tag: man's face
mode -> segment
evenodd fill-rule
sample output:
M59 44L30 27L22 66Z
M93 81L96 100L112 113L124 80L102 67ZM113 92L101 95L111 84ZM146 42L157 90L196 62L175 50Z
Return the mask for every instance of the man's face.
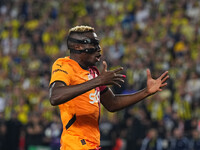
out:
M82 63L86 66L93 66L97 63L95 62L99 62L100 61L101 53L100 55L101 50L99 44L97 43L94 43L90 44L82 44L80 45L80 49L84 49L99 48L98 50L92 53L83 53L79 54L80 56L81 62L82 60L81 64ZM96 33L92 32L88 32L86 33L85 33L80 36L79 37L80 40L90 39L93 40L98 40L97 37Z

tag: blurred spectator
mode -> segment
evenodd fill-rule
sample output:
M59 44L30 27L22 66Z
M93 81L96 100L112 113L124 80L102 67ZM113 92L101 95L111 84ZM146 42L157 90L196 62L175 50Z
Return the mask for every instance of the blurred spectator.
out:
M109 62L113 62L111 63L116 65L115 66L119 65L120 64L120 60L123 56L124 52L124 46L120 43L118 42L120 41L115 41L114 45L109 47L108 57L107 55L108 59L109 57Z
M149 122L147 117L143 109L139 109L136 111L136 115L135 113L133 113L137 116L133 117L132 116L133 110L128 110L130 111L129 114L130 115L126 120L126 124L127 134L126 138L127 142L126 146L126 150L130 150L134 147L137 150L139 150L142 144L142 141L145 136L147 131L150 126L150 122Z
M189 100L195 102L193 101L198 101L200 98L200 92L199 94L200 88L200 78L198 78L198 76L196 72L192 72L190 76L190 78L186 83L186 89L185 89L187 93L187 95L189 99Z
M17 112L13 111L11 113L11 118L7 121L6 122L6 131L5 140L6 138L5 143L5 150L17 150L19 149L19 145L20 137L22 131L22 127L23 127L21 123L17 118Z
M114 145L112 150L126 150L127 143L126 142L126 136L127 134L126 129L122 129L124 128L120 129L121 130L117 132L119 132L119 135L117 135L115 143L115 145Z
M0 113L4 112L5 108L5 99L2 97L0 97Z
M190 149L193 150L199 150L200 148L200 131L196 130L192 130L192 137L190 141Z
M6 129L7 131L6 124L6 123L3 112L0 112L0 149L4 150L5 148L6 150L6 131L7 133Z
M61 120L60 119L58 115L54 113L53 116L53 118L49 125L46 128L45 126L44 137L44 142L47 144L44 144L48 146L49 144L51 148L51 150L56 150L60 149L60 138L62 130Z
M147 134L142 143L141 150L162 150L162 140L158 137L156 129L150 129L147 133Z
M188 150L190 145L189 142L189 141L183 134L183 130L179 128L175 128L173 132L173 138L170 139L170 150Z
M101 147L106 150L108 150L112 149L112 148L114 144L114 139L116 135L115 131L113 130L114 126L114 124L109 120L107 119L109 118L105 118L102 116L101 124L99 126L101 137Z
M44 128L40 120L40 115L37 113L31 113L29 117L29 121L26 126L25 133L26 131L26 139L25 137L26 141L25 141L26 143L26 149L31 149L31 147L34 147L43 145L44 129Z

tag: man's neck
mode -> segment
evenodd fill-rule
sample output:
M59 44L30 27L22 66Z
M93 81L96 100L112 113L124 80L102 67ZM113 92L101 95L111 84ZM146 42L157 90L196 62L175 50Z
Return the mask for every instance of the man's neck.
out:
M89 67L85 65L83 64L85 63L82 63L81 59L78 58L72 55L70 55L70 59L74 60L75 61L79 64L81 68L85 70L89 70Z

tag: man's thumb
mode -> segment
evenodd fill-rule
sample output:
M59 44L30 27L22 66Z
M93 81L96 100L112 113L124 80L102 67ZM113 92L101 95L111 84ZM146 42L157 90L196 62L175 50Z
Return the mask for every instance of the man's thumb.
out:
M147 74L147 78L149 78L147 79L152 78L151 75L150 69L148 69L146 70Z
M103 70L106 71L107 71L107 65L106 61L103 61Z

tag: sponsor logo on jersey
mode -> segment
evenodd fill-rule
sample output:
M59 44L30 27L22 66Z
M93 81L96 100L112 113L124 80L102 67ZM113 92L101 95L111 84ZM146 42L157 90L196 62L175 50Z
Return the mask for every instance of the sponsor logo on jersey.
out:
M91 104L98 103L100 100L100 91L96 90L95 89L95 93L90 93L89 97L91 101L90 102Z
M59 69L54 70L52 73L55 74L53 73L60 71L66 73L64 74L68 74L65 70Z

